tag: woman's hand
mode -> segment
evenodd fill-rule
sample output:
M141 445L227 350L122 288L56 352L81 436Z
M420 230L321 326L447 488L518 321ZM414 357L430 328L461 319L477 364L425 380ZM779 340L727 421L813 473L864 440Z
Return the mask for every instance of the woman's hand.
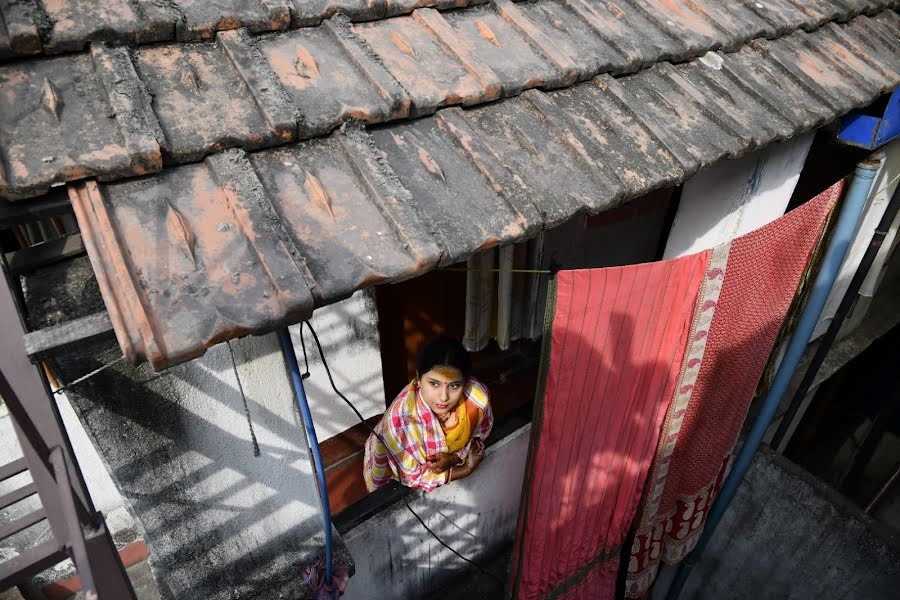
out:
M446 472L450 468L459 464L459 459L455 454L447 453L440 453L434 456L428 457L427 456L426 461L430 470L438 474Z
M472 443L466 462L467 474L471 474L484 458L485 454L485 447L483 441L479 438L475 438Z

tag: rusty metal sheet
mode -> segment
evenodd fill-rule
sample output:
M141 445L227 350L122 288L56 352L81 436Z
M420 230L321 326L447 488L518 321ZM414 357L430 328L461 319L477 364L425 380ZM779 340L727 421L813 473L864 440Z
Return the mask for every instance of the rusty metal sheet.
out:
M327 133L349 118L355 118L371 124L404 118L409 115L410 101L409 96L351 30L346 18L336 17L325 22L322 27L302 29L285 34L268 35L256 39L256 45L280 84L300 110L300 135L305 138Z
M608 75L548 93L533 89L511 99L472 108L447 107L426 118L369 127L353 121L325 137L255 152L227 150L196 164L173 167L150 177L109 184L78 184L69 190L120 343L131 360L149 359L157 369L195 356L215 342L251 332L262 332L303 318L312 308L343 298L358 288L409 277L467 257L477 250L520 240L580 213L595 212L683 179L702 166L799 133L836 118L851 103L865 104L900 83L900 74L874 51L893 47L898 20L880 15L806 34L751 45L735 53L714 52L693 63L657 66L619 79ZM838 39L851 58L837 65L827 46ZM853 84L822 74L830 69L843 74ZM242 65L249 79L259 65Z
M256 51L239 38L225 37L226 42L169 45L143 48L135 52L135 63L153 98L154 111L165 134L164 150L176 162L194 161L223 148L238 146L248 149L269 147L293 139L296 135L296 124L288 113L293 113L286 96L281 104L270 95L278 88L273 79L274 88L250 85L257 79L265 80L264 76L253 78L253 60L244 60L235 53Z
M124 177L158 171L161 167L158 126L150 108L150 100L140 84L124 49L98 46L92 52L46 60L19 62L0 66L0 154L4 168L0 168L0 195L8 199L31 197L45 192L52 185L96 175L106 178Z
M440 250L429 234L431 227L422 222L412 207L398 201L406 192L375 166L377 158L370 141L361 129L346 128L330 136L282 148L255 153L249 158L275 211L306 263L315 281L312 291L317 305L326 304L351 295L355 290L398 279L433 267L440 259Z
M111 319L124 354L133 362L148 360L157 370L193 358L223 340L268 330L309 317L313 306L305 265L275 217L245 154L239 150L231 150L207 159L203 163L167 170L158 176L98 187L93 181L70 187L70 197Z
M433 9L419 9L409 17L400 17L369 24L356 24L352 28L373 50L391 74L411 96L411 115L428 114L444 106L459 104L469 105L498 99L502 90L500 82L496 75L459 37L443 17Z

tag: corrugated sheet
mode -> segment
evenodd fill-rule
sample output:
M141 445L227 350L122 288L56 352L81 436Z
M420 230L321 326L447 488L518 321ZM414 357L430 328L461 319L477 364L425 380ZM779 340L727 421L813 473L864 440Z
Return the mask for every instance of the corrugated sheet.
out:
M815 128L895 87L900 82L899 17L888 11L772 40L757 40L732 53L717 50L694 62L677 65L660 64L620 78L606 74L555 92L531 89L513 98L472 108L448 107L422 118L368 127L356 120L327 136L254 152L233 149L209 156L200 163L168 168L158 175L113 183L72 185L71 198L121 345L131 361L149 359L157 369L196 356L215 343L244 333L266 331L309 315L313 308L346 297L358 288L413 276L433 267L461 260L477 250L516 241L581 213L594 213L653 189L682 180L706 165ZM467 42L456 50L416 37L437 12L390 22L390 29L364 32L374 41L368 48L390 43L398 55L371 64L385 68L409 95L411 115L417 107L459 103L486 96L496 80L502 87L527 72L557 73L563 83L568 67L558 54L570 44L554 34L552 48L532 32L527 45L536 52L508 71L484 70L491 54L474 52ZM453 56L462 69L424 70L403 82L399 73L412 67L401 56L430 56L439 51ZM277 131L279 103L258 98L256 122L264 131ZM517 30L495 13L477 35L500 42ZM167 137L166 153L191 152L200 144L186 134L183 138ZM230 129L210 121L197 128L207 140L220 140ZM404 106L399 94L379 96L381 115ZM459 36L470 35L452 17L441 21ZM255 44L262 55L279 53L275 45ZM320 114L337 115L344 109L334 102ZM460 12L460 19L500 8ZM544 16L558 9L538 2ZM177 114L162 127L179 127ZM201 95L205 72L198 65ZM228 53L220 44L207 52ZM165 73L168 83L181 79ZM231 41L245 43L237 33Z
M94 44L89 52L0 64L0 156L0 198L22 199L42 194L53 184L94 177L113 180L162 170L163 166L194 162L226 148L261 149L326 134L351 117L372 125L427 114L448 106L470 106L515 96L528 89L557 89L604 74L619 76L666 61L682 63L709 51L739 49L752 40L778 39L799 29L819 32L856 15L852 22L878 29L897 0L740 0L667 0L662 2L566 0L468 2L464 0L184 0L174 3L151 0L114 0L41 3L32 1L0 2L0 48L25 52L80 50L87 41L102 40L133 45L132 49ZM803 60L794 59L795 48L778 46L800 87L820 75L803 65L817 62L797 39ZM896 61L896 38L873 40L892 55L876 55L879 61ZM840 101L849 107L868 90L854 90ZM320 22L339 9L349 12Z

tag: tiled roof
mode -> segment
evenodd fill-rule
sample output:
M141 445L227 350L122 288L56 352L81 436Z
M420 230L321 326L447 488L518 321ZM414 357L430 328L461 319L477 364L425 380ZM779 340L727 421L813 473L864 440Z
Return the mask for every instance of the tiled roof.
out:
M0 195L13 199L39 195L55 182L99 178L71 187L70 194L120 343L131 360L148 358L157 368L185 360L222 340L300 320L316 307L345 297L360 287L406 278L494 245L513 242L583 212L596 212L652 189L680 181L705 165L822 125L894 88L900 80L900 18L889 0L636 1L418 2L178 1L178 25L147 34L155 21L145 15L132 24L119 10L92 21L59 18L39 28L40 52L81 48L74 40L127 41L129 48L93 43L86 52L0 64L0 147L6 172L0 176ZM190 43L153 41L210 38L214 31L240 25L248 28L217 32L213 40ZM140 0L127 6L159 6L157 0ZM1 11L10 28L10 5ZM350 11L321 20L342 7Z

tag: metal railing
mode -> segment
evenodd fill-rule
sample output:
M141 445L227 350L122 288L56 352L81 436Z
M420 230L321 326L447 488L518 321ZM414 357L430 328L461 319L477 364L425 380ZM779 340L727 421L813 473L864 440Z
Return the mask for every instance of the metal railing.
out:
M27 356L23 338L26 332L18 300L19 295L4 270L0 281L0 396L8 407L16 435L24 457L0 468L0 483L27 471L33 481L0 497L0 511L37 493L42 507L0 527L0 542L46 520L53 538L29 549L15 557L0 563L0 591L25 583L35 575L67 558L71 558L80 577L82 589L89 600L134 600L135 594L102 515L94 508L57 407L44 374Z

